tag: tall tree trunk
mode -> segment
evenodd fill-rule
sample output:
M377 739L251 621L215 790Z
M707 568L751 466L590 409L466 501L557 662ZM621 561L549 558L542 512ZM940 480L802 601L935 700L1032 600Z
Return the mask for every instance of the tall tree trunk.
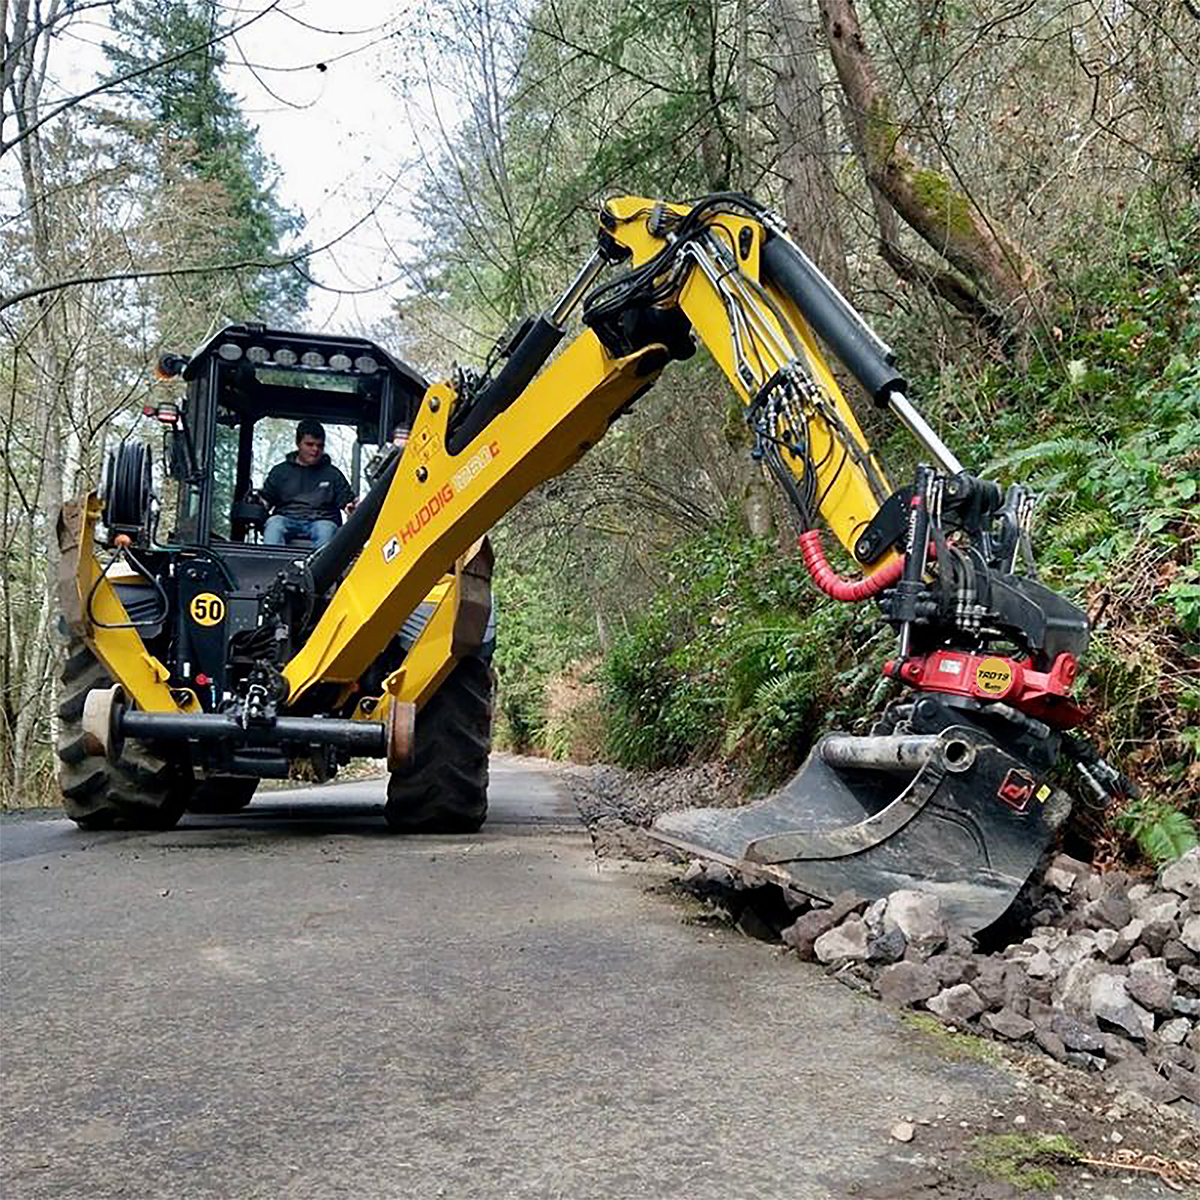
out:
M772 0L770 12L772 39L777 51L774 76L774 99L779 147L777 168L783 179L784 214L792 236L840 291L848 293L848 276L845 247L834 198L834 184L818 61L820 25L809 0Z
M39 441L41 467L37 490L37 511L30 514L32 537L37 540L38 557L44 565L44 585L38 604L27 606L34 616L20 633L24 641L20 679L15 681L15 727L10 732L9 778L1 782L18 796L30 773L31 758L39 733L52 718L57 647L52 637L53 598L57 593L59 553L55 532L62 496L64 466L60 409L65 393L65 360L58 322L65 321L64 297L51 293L36 298L37 321L32 340L32 365L41 395ZM48 33L58 16L61 0L52 0L44 12L34 9L34 20L42 24L31 26L28 0L15 6L14 29L24 31L23 42L5 44L6 72L12 112L20 136L19 153L24 205L29 216L32 277L37 284L54 277L54 225L46 183L43 142L37 124L45 79Z
M869 181L907 224L959 271L989 295L1003 324L1011 330L1023 329L1034 315L1038 296L1045 284L1036 264L1010 235L945 173L919 165L908 152L889 96L883 90L864 41L853 0L819 0L822 24L845 100L851 138Z

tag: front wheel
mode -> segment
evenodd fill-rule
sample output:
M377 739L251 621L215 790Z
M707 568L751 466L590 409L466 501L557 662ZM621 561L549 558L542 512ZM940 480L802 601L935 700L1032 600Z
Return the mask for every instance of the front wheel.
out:
M418 714L415 727L413 764L390 774L385 812L387 823L393 831L411 833L470 833L480 829L487 815L488 764L491 745L494 676L489 663L473 656L460 660L438 691Z
M82 723L83 709L89 691L112 685L112 679L82 639L71 639L61 673L58 747L60 787L67 815L83 829L103 829L118 825L140 829L169 829L177 823L183 813L190 788L190 778L143 743L132 739L126 742L117 763L87 752Z

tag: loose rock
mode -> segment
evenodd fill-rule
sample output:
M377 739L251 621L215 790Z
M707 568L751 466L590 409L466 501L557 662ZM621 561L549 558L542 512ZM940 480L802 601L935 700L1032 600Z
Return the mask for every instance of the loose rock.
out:
M1172 939L1163 944L1161 954L1162 958L1173 971L1178 971L1183 965L1197 965L1197 955L1179 939Z
M1158 919L1173 921L1180 915L1180 899L1172 893L1151 891L1136 901L1131 898L1131 906L1134 917L1147 921Z
M1168 941L1178 939L1180 935L1180 927L1177 921L1160 914L1148 919L1143 919L1143 930L1140 943L1148 949L1152 955L1159 955Z
M793 924L781 932L781 940L796 951L799 957L805 961L813 961L815 957L813 947L818 938L833 928L835 922L831 917L829 909L813 909L799 917Z
M904 958L907 948L907 941L902 931L896 928L875 934L871 932L868 922L868 937L867 958L871 963L893 964Z
M899 928L906 938L909 948L919 957L928 958L946 943L947 932L936 896L913 889L902 889L891 894L884 912L884 929Z
M1113 1085L1200 1110L1200 855L1196 853L1154 882L1133 882L1122 872L1097 873L1062 854L1030 889L1035 926L1029 936L994 953L981 953L973 940L948 931L934 895L910 888L869 903L851 891L802 912L806 899L776 905L767 922L778 928L780 913L796 916L781 937L800 957L834 965L841 982L874 992L890 1004L924 1008L950 1025L969 1028L1003 1041L1028 1043L1058 1061L1089 1071L1105 1071ZM691 865L686 878L715 904L722 898L709 893L721 884ZM746 921L745 884L729 910Z
M967 984L959 984L945 990L925 1002L927 1008L948 1023L963 1025L984 1011L986 1006L972 987Z
M905 961L883 968L876 981L876 990L886 1002L910 1006L935 996L940 990L938 979L928 965Z
M1053 865L1044 872L1043 881L1046 886L1053 888L1063 894L1069 894L1076 881L1076 874Z
M1063 1012L1056 1012L1051 1020L1051 1030L1060 1037L1069 1050L1102 1053L1105 1048L1105 1043L1098 1028L1091 1024L1078 1020Z
M1041 1049L1057 1061L1062 1062L1066 1060L1067 1051L1063 1040L1050 1029L1039 1026L1034 1029L1034 1039Z
M1171 1016L1176 983L1175 977L1162 958L1149 958L1133 965L1126 981L1126 989L1130 997L1145 1008L1161 1015Z
M1129 998L1124 977L1112 974L1101 974L1092 979L1089 998L1090 1011L1100 1024L1114 1026L1136 1039L1143 1039L1153 1031L1153 1019L1149 1012Z
M1185 946L1194 953L1200 953L1200 915L1192 915L1184 923L1180 939Z
M1200 890L1200 847L1188 851L1176 862L1165 867L1161 874L1160 883L1162 889L1175 892L1186 899Z
M1105 958L1110 962L1118 962L1125 958L1140 940L1145 927L1145 922L1136 917L1118 932L1117 937L1107 949L1103 951Z
M981 1022L984 1026L1006 1039L1016 1041L1029 1037L1034 1031L1034 1023L1007 1007L995 1013L985 1013Z
M839 924L849 915L863 912L867 906L868 901L850 888L836 895L827 911L832 917L834 925Z
M946 952L930 956L925 963L935 975L943 988L962 982L970 982L976 976L978 969L974 959L964 955Z
M816 939L813 946L814 953L819 961L826 964L844 960L863 961L868 957L868 934L865 922L859 917L851 917L840 925L826 932Z

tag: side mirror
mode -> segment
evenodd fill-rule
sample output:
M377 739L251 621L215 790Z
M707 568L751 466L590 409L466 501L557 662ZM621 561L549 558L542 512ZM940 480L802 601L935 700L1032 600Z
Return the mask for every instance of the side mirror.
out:
M164 354L158 361L155 367L154 374L158 380L168 380L180 376L190 361L190 357L176 354Z

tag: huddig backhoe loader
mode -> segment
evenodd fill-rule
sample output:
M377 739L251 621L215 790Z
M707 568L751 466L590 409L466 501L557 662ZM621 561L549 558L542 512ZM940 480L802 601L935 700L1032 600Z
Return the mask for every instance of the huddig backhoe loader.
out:
M821 898L850 887L870 897L915 884L934 890L963 929L984 927L1007 907L1067 815L1070 801L1050 780L1059 758L1072 757L1090 791L1107 799L1124 783L1071 729L1084 717L1069 692L1089 635L1083 613L1035 580L1029 538L1032 496L970 475L911 404L893 356L763 208L744 195L719 194L687 207L627 196L602 208L596 250L552 308L521 323L497 348L493 369L427 385L372 344L239 326L227 329L191 358L164 363L189 383L185 403L152 405L152 415L171 426L169 470L181 493L174 530L158 542L146 450L127 444L111 461L102 497L89 496L65 512L66 623L75 642L66 669L61 756L68 811L80 823L170 824L184 810L245 804L259 777L307 772L323 779L353 754L386 757L391 774L386 818L397 829L474 829L484 819L491 694L487 531L526 493L575 462L660 375L702 341L744 402L755 451L794 505L804 559L817 587L840 601L874 600L899 637L895 657L882 668L900 690L867 735L829 734L780 793L739 810L685 810L659 819L659 840ZM353 429L356 465L366 445L374 452L373 480L361 504L328 544L313 552L258 545L252 479L258 422L311 415ZM904 487L888 483L819 348L819 338L872 399L911 430L927 458ZM856 582L834 573L821 550L820 519L864 571ZM113 560L103 568L92 550L100 522ZM568 317L581 306L583 330L560 350ZM407 447L390 446L388 431L411 423ZM624 268L608 282L596 282L609 264Z

